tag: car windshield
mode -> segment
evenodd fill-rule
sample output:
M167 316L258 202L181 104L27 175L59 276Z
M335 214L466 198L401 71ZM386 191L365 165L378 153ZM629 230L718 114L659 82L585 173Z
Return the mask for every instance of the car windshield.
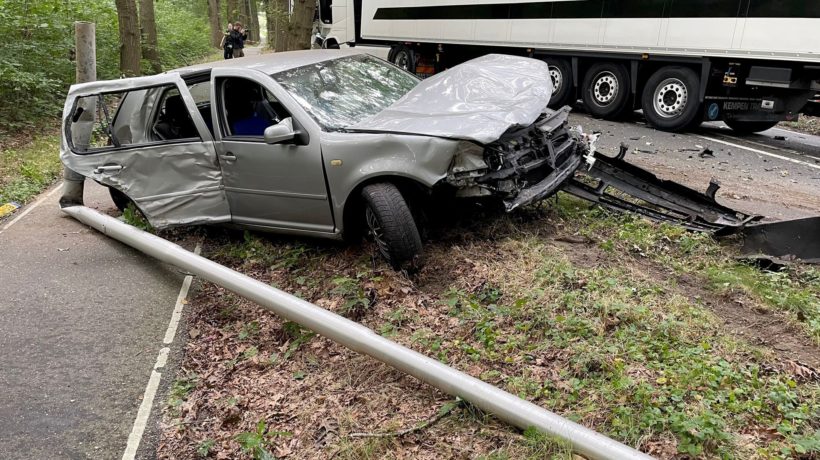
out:
M324 129L329 130L343 129L376 114L395 102L418 84L419 80L410 74L382 60L366 55L356 55L295 68L274 74L273 78L281 84Z

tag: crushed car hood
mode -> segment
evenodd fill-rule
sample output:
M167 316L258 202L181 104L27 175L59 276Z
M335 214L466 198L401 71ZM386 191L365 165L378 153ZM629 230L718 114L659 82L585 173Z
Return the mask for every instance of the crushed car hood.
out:
M496 140L511 127L531 125L545 109L552 93L552 85L547 64L539 60L508 55L490 54L464 63L424 80L399 100L379 113L348 128L353 131L405 133L475 141L481 143L488 143Z

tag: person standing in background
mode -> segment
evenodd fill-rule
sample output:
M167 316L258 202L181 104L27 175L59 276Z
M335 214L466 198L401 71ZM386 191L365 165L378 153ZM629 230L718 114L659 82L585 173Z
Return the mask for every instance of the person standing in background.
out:
M233 42L231 36L233 29L233 24L229 23L227 29L223 34L220 46L224 52L224 59L229 59L233 58Z
M233 43L233 57L237 58L244 57L244 43L248 36L247 32L239 21L233 24L233 29L230 35L230 37Z

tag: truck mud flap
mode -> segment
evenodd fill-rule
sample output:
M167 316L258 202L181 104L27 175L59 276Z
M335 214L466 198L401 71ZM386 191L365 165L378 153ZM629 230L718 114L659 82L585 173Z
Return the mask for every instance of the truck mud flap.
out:
M711 181L705 194L675 182L661 179L647 171L623 160L627 147L622 145L619 155L614 158L595 152L593 166L587 170L581 170L584 176L570 180L563 187L563 191L619 212L628 211L644 216L652 220L676 223L690 230L708 232L718 235L735 233L748 224L760 220L762 216L748 215L719 204L715 200L715 194L720 186L715 180Z
M814 264L820 264L820 216L767 223L757 223L746 226L741 232L744 238L744 242L741 252L742 256L747 259L754 259L776 265L783 265L796 261Z

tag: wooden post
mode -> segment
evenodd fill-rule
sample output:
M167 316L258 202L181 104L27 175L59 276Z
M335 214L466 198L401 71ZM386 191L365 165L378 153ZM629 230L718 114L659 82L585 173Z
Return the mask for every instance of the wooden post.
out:
M76 78L77 83L96 81L96 59L95 24L90 22L75 22ZM59 201L61 207L83 205L84 176L68 168L64 168L64 178L63 193ZM81 118L90 123L94 123L95 108L92 101L92 107L85 107ZM86 140L75 139L75 144L89 144L91 131L89 128Z
M95 24L90 22L75 22L76 71L76 83L82 83L96 81L96 55L95 32Z

